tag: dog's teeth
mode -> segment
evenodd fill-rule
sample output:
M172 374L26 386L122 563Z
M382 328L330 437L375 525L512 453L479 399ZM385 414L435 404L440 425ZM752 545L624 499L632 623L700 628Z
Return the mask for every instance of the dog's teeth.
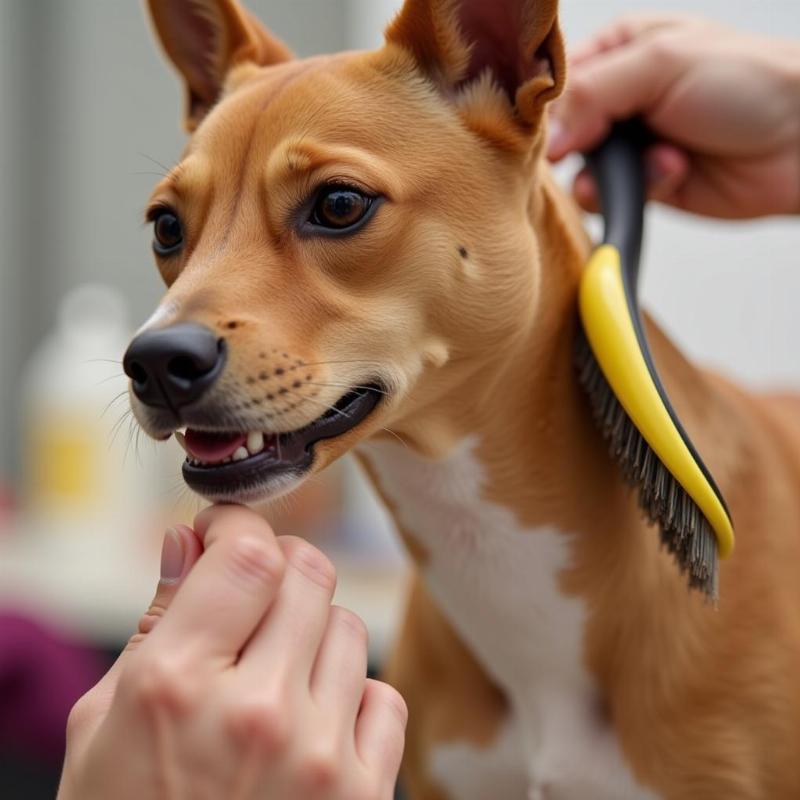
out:
M248 458L248 451L244 446L240 447L234 452L232 457L233 461L240 461Z
M226 464L231 463L232 459L230 456L228 457L227 457L221 462L224 464Z
M175 431L174 434L175 438L178 443L187 454L191 454L186 444L185 435L179 431Z
M247 438L246 447L250 454L254 455L261 452L264 447L264 438L262 432L249 432Z

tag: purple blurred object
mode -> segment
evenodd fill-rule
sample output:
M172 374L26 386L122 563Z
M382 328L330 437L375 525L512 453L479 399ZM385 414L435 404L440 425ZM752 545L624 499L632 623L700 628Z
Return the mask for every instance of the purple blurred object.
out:
M74 702L100 679L105 666L102 658L88 648L69 641L59 631L15 612L0 612L0 751L60 765L64 752L66 719Z

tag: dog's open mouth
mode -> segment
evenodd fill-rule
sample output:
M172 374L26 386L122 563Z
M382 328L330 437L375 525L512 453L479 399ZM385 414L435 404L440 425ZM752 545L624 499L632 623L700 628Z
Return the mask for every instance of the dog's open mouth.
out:
M285 433L203 431L188 426L185 434L175 433L187 454L183 467L183 478L193 490L211 499L241 499L254 497L267 491L275 479L298 477L311 467L314 458L313 445L320 441L340 436L355 428L375 409L384 393L378 386L370 385L347 394L322 415L301 429Z

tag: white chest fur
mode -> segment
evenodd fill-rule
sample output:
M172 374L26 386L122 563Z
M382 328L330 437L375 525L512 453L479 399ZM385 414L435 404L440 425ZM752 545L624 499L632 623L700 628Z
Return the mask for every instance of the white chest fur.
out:
M474 454L477 438L464 439L445 460L425 461L408 448L392 442L371 442L362 449L380 481L381 487L398 509L398 522L422 545L429 557L423 574L430 592L488 674L508 695L514 713L492 747L482 751L467 743L448 744L432 757L437 780L450 791L453 800L493 797L536 800L644 800L656 797L636 783L621 755L616 738L600 712L597 689L581 658L586 610L581 600L566 595L559 590L558 576L570 563L571 547L569 534L550 528L524 528L509 509L482 498L485 481L484 467Z

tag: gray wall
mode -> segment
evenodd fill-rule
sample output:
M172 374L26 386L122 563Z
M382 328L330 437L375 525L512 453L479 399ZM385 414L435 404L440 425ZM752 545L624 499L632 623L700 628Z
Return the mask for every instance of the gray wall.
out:
M28 186L19 156L25 129L25 107L22 101L22 87L24 72L20 31L24 30L24 16L22 3L0 3L0 477L10 462L15 384L20 353L16 343L19 338L19 327L22 321L21 306L21 275L19 270L10 266L21 263L21 239L14 233L19 230L29 202Z

